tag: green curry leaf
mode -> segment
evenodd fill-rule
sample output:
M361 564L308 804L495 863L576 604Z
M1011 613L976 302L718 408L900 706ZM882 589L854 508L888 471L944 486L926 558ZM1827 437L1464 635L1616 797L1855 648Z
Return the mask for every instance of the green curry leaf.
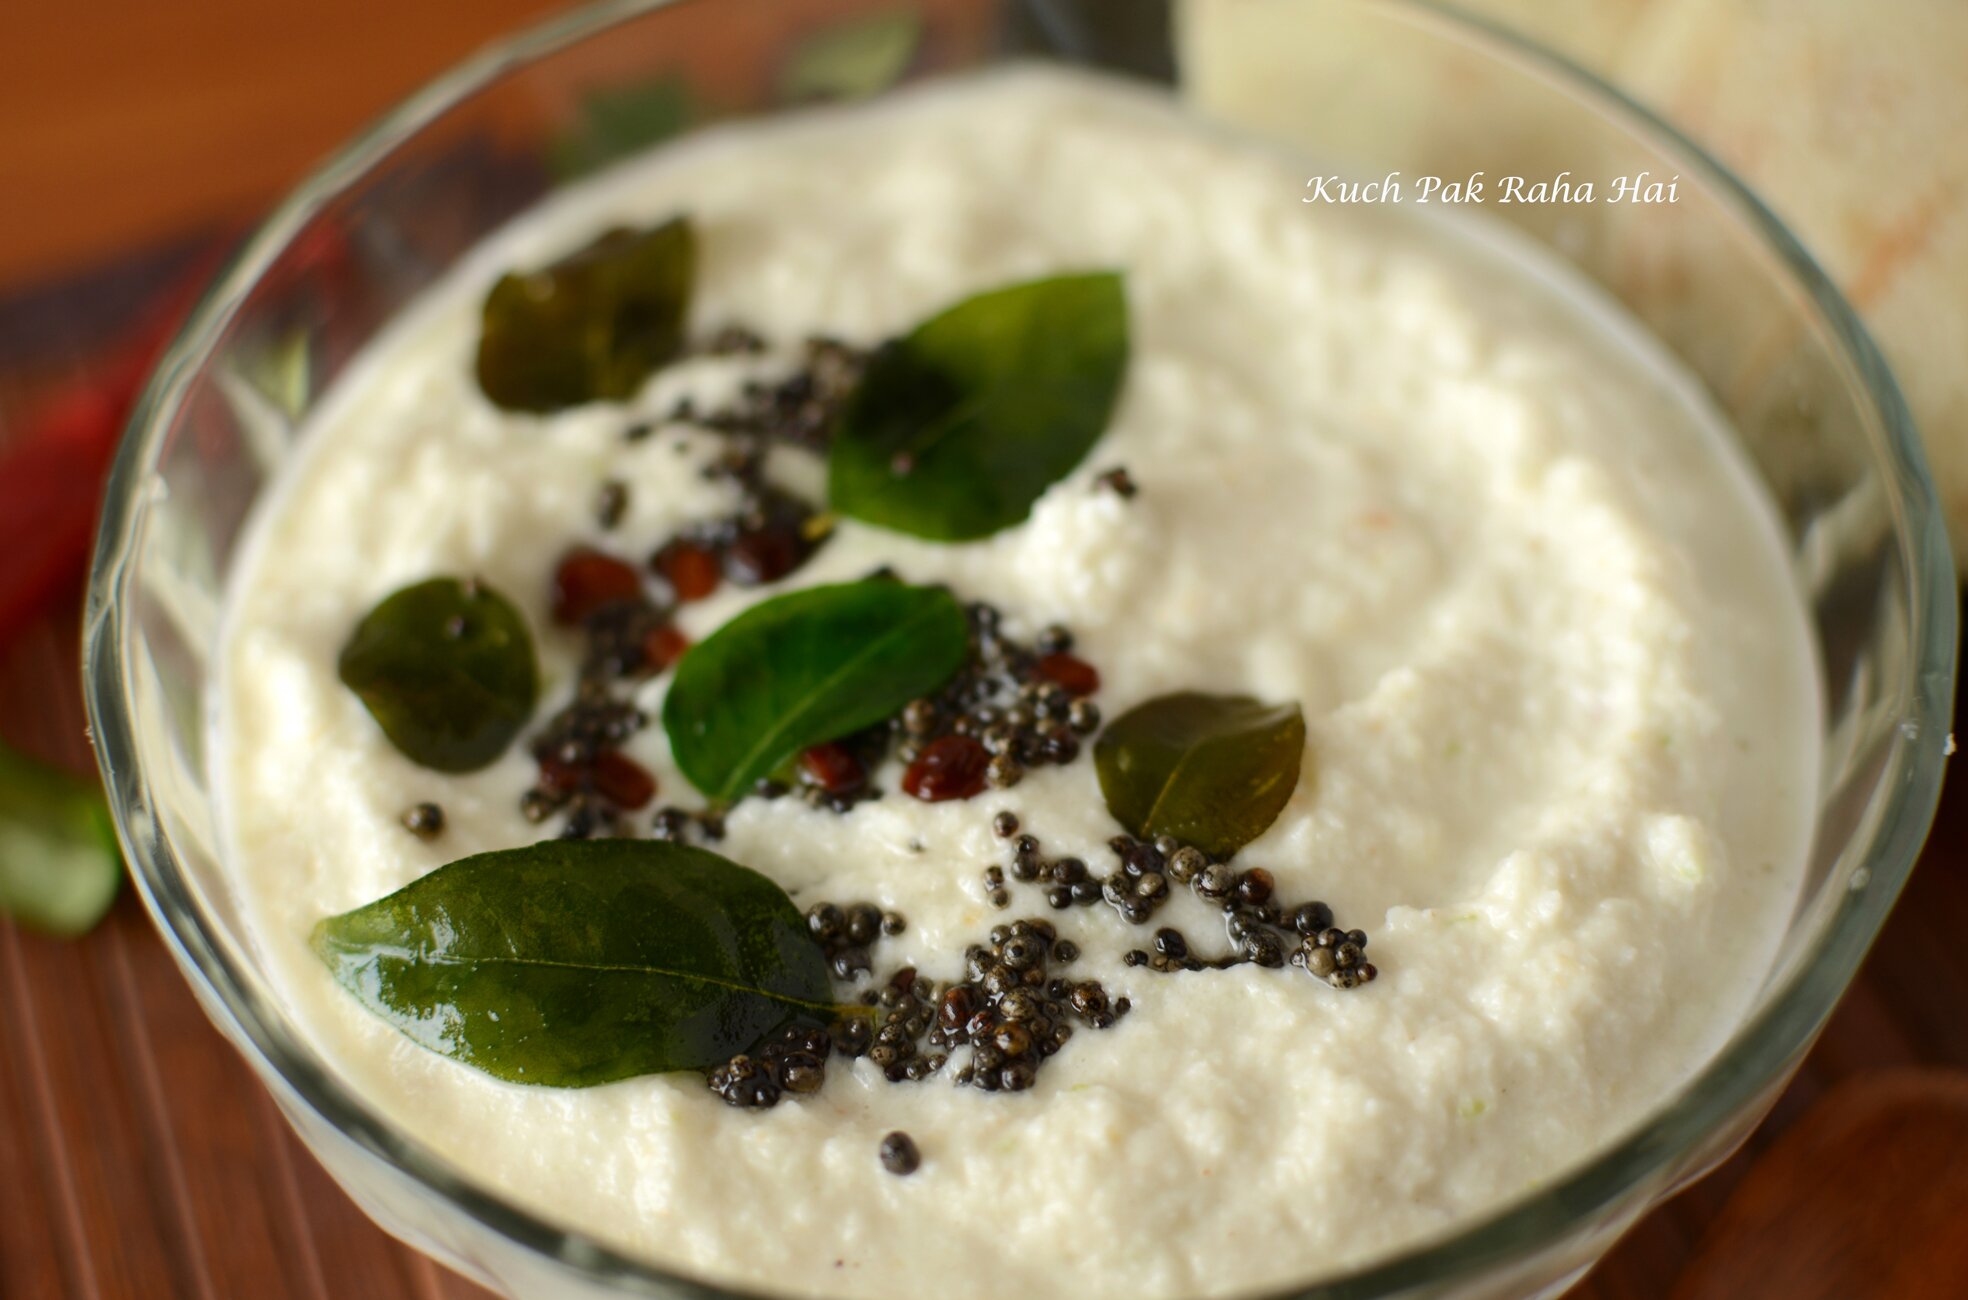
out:
M780 96L791 103L864 99L885 90L903 77L922 40L922 20L916 13L900 11L874 14L826 28L802 41L792 52L779 78Z
M479 854L446 865L378 901L319 923L310 942L336 979L362 1003L420 1045L507 1081L579 1088L646 1073L706 1068L748 1048L789 1020L825 1024L834 1012L825 958L798 909L777 885L758 873L702 849L655 840L549 841L523 848Z
M361 700L394 746L415 763L445 772L470 772L495 762L529 719L537 699L538 681L532 640L522 617L507 599L479 583L436 577L393 593L362 619L338 658L339 677Z
M714 800L734 800L808 746L834 739L885 719L913 699L939 688L960 666L968 653L968 624L961 605L947 590L871 580L795 591L755 606L685 653L664 703L663 722L679 767L698 789Z
M1130 350L1123 278L1117 273L1092 273L1037 280L977 295L944 311L878 351L836 427L829 465L829 496L835 510L885 528L935 540L958 541L983 537L1023 521L1040 494L1078 465L1107 427L1122 385Z
M539 271L506 274L494 285L484 304L476 370L481 389L494 404L512 411L550 412L592 401L630 398L653 371L681 351L696 267L696 237L688 218L678 217L646 230L612 229L586 247Z
M604 87L582 94L574 123L553 145L550 156L556 174L564 180L584 176L681 133L690 124L697 111L684 81L671 73L641 83Z
M1260 835L1276 819L1297 786L1306 742L1305 724L1298 704L1266 705L1248 696L1223 696L1183 692L1150 699L1112 721L1095 746L1096 771L1110 812L1132 833L1145 837L1167 834L1225 857Z

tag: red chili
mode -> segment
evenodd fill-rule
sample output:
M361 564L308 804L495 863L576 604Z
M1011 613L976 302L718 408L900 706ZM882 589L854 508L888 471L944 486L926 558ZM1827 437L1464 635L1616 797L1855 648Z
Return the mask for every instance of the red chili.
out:
M641 645L644 669L651 674L663 672L679 660L690 645L688 637L671 624L661 624L650 629L642 636Z
M1100 686L1099 673L1092 665L1070 653L1057 653L1044 656L1033 666L1038 674L1054 682L1074 696L1086 696L1096 693Z
M718 588L722 577L717 557L712 551L693 543L678 541L665 545L654 557L653 567L671 586L679 603L685 603L706 598Z
M656 779L639 764L618 750L606 749L597 754L592 771L592 779L596 792L627 811L640 809L649 803L657 791Z
M0 644L74 584L85 564L94 530L98 499L122 413L115 405L93 393L79 393L44 411L39 426L31 426L25 440L0 454L0 578Z
M20 421L20 435L0 451L0 598L0 646L6 643L44 608L74 587L87 561L103 480L122 428L156 356L224 251L216 247L194 259L191 266L105 355L91 362L84 381L55 393Z
M805 749L798 760L807 779L830 794L841 795L857 790L865 780L865 772L859 760L844 746L837 742L828 742Z
M538 787L551 795L562 796L573 793L581 785L584 773L580 766L550 757L539 760Z
M754 586L777 580L799 567L807 554L807 546L796 525L788 523L772 523L757 531L743 533L732 542L725 555L724 566L726 574L732 581L742 586Z
M963 1026L975 1012L973 996L965 986L960 985L948 990L944 995L939 1008L939 1022L944 1029L954 1030Z
M901 785L907 793L923 801L934 802L973 797L985 788L990 755L983 745L971 736L948 735L931 742L905 772Z
M630 565L617 558L587 547L578 547L566 554L557 566L553 578L553 615L556 622L565 625L577 625L605 605L638 599L642 594L641 579Z

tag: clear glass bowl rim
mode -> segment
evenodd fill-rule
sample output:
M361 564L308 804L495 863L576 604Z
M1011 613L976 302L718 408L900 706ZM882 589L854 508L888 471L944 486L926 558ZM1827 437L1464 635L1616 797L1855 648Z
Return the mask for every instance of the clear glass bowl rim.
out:
M1450 1234L1373 1265L1267 1294L1269 1300L1335 1300L1400 1294L1504 1268L1617 1216L1637 1188L1665 1191L1709 1136L1757 1101L1806 1050L1855 974L1912 868L1934 815L1943 773L1955 682L1957 591L1952 555L1920 440L1892 374L1854 311L1798 241L1742 182L1681 133L1605 81L1500 27L1433 0L1379 0L1550 83L1673 155L1778 256L1851 367L1886 436L1894 541L1909 578L1906 615L1910 668L1894 706L1900 725L1878 785L1889 793L1856 886L1774 996L1677 1095L1625 1139L1545 1187ZM600 0L495 42L406 99L323 163L281 202L215 277L158 364L132 414L109 477L88 587L82 665L92 735L126 859L156 925L210 1010L223 1007L232 1037L329 1126L495 1233L599 1284L658 1294L762 1300L761 1295L674 1273L548 1222L474 1182L368 1107L274 1016L253 975L233 962L184 880L136 753L132 702L133 624L125 618L147 503L144 491L183 399L251 288L325 202L452 106L509 71L680 0Z

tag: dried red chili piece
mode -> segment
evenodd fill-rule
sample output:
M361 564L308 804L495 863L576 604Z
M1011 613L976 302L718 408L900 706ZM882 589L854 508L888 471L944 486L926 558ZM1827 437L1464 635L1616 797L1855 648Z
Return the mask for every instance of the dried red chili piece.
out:
M725 555L724 564L726 575L734 582L743 586L757 586L782 578L800 566L809 551L809 547L797 524L789 521L775 521L758 530L742 533L733 540Z
M649 629L642 637L641 648L644 669L651 673L660 673L674 664L688 648L690 643L686 635L671 624L660 624Z
M1100 686L1099 672L1092 665L1072 654L1062 652L1042 656L1034 666L1034 672L1055 683L1074 696L1084 696L1096 693Z
M804 749L799 760L801 770L807 780L832 795L843 795L858 789L865 782L865 772L859 760L843 745L837 742L829 742Z
M554 757L540 759L537 784L539 789L553 796L565 796L577 790L582 783L584 773L582 766Z
M605 749L596 756L590 776L596 792L622 809L636 810L648 805L657 791L656 779L637 762L618 750Z
M620 559L586 547L579 547L567 553L556 568L553 579L553 617L557 623L570 626L582 623L593 613L610 604L638 599L642 594L641 579L632 567Z
M931 742L907 769L902 780L903 789L913 797L929 802L973 797L986 787L990 754L978 740L968 736L948 735Z
M722 577L717 557L711 550L691 542L673 541L661 548L653 558L652 567L671 587L679 604L706 598L717 589Z

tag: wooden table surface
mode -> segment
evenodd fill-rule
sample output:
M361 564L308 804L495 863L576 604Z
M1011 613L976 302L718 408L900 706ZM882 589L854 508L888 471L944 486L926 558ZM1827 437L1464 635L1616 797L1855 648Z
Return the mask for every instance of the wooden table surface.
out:
M80 942L49 941L0 920L0 1300L66 1297L213 1300L459 1300L484 1293L382 1234L343 1196L295 1139L246 1067L208 1023L128 890L105 925ZM33 303L29 326L0 312L0 371L47 340L32 321L69 322L74 294L138 294L142 276L87 274L134 248L158 246L241 218L337 139L415 82L551 0L348 0L316 8L259 0L93 0L85 5L0 5L0 300ZM1968 1295L1968 880L1968 794L1947 799L1921 866L1854 988L1770 1120L1719 1172L1648 1216L1574 1294L1603 1300L1776 1296L1791 1300ZM0 733L21 747L84 762L71 606L0 654Z

